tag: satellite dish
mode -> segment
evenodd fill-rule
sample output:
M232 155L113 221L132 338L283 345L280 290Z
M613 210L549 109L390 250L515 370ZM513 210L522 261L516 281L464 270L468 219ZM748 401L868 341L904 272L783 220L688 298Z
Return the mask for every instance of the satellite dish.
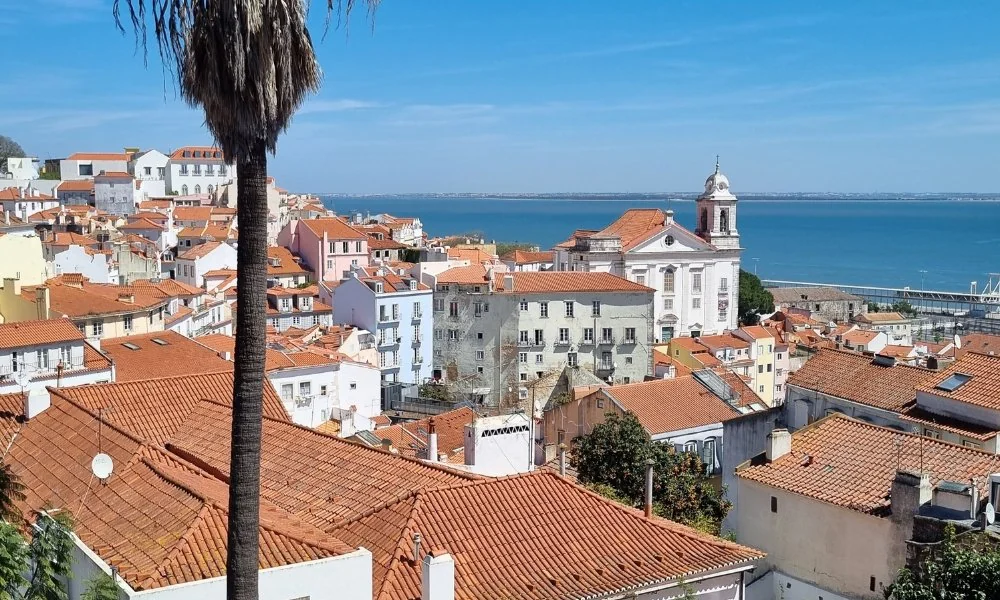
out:
M30 383L31 379L31 374L23 367L15 374L14 379L16 384L23 389L27 387Z
M954 336L954 345L956 349L961 349L962 342L960 337L957 333Z
M995 513L995 509L992 503L987 503L985 510L985 517L987 525L991 525L994 523L996 515Z
M92 459L91 467L93 474L98 478L102 480L107 479L112 474L114 465L111 457L104 453L99 453Z

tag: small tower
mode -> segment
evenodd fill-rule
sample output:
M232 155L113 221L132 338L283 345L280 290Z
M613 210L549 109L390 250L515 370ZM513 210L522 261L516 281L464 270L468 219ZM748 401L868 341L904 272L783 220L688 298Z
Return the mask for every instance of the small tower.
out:
M736 216L736 207L737 199L730 191L728 178L721 172L717 156L715 172L706 179L704 192L696 199L696 234L708 242L721 249L739 249L740 247Z

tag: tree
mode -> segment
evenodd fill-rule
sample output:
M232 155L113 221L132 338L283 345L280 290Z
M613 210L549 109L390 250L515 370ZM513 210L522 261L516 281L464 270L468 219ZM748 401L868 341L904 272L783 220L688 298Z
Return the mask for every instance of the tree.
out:
M18 528L7 522L0 522L0 600L66 600L68 596L64 583L72 574L72 555L74 544L71 536L72 520L67 512L51 514L41 512L31 529L31 540L26 544Z
M24 487L17 476L7 464L0 462L0 519L10 522L18 522L22 517L22 513L17 507L17 503L25 499L24 491Z
M890 309L890 312L897 312L904 316L908 316L913 317L917 315L917 311L909 301L905 300L900 300L893 303Z
M739 302L738 311L740 322L745 325L756 325L760 319L760 315L774 312L774 303L772 294L764 288L759 278L755 275L741 269L739 275Z
M875 313L879 312L881 308L879 304L874 302L868 302L867 307L867 311L870 312Z
M237 163L238 220L241 228L237 260L237 302L227 559L227 599L250 600L258 598L260 446L266 336L267 198L266 193L267 153L275 151L277 140L306 96L319 88L321 75L306 22L307 0L114 0L115 22L122 31L122 7L139 44L146 47L148 20L152 22L155 40L166 67L177 76L181 95L188 104L203 108L205 123L227 160ZM356 0L327 0L328 18L334 11L348 19ZM365 0L371 12L378 6L378 0Z
M86 588L80 600L118 600L120 596L119 588L115 581L114 577L104 572L101 572L88 580Z
M602 424L596 425L591 434L575 439L572 458L573 466L577 468L580 481L600 494L613 499L624 498L629 505L637 506L644 502L646 461L651 458L654 462L653 496L655 513L661 516L688 524L716 535L731 505L704 474L705 470L701 460L695 453L675 452L672 446L651 441L637 418L631 412L624 415L609 413Z
M6 136L0 135L0 173L7 172L7 159L11 157L24 157L26 154L22 147L14 140Z
M942 543L914 569L902 568L898 574L895 582L885 589L885 597L890 600L974 600L1000 598L1000 580L996 575L1000 570L1000 549L994 547L981 550L959 548L955 542L955 531L953 525L947 525Z

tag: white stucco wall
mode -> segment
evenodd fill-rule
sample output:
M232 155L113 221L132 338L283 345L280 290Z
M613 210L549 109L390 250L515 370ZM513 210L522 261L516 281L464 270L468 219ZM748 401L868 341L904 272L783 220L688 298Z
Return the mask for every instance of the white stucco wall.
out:
M116 276L113 281L111 277L112 272L108 264L108 256L102 253L96 254L88 254L81 245L70 245L64 250L54 255L50 272L52 276L70 273L81 273L93 283L118 283Z
M37 235L0 235L0 281L4 278L18 278L20 285L37 285L46 280L47 270L41 240Z
M237 250L228 244L221 244L207 254L196 258L177 258L175 269L175 279L199 288L204 286L204 274L212 270L225 269L237 269Z

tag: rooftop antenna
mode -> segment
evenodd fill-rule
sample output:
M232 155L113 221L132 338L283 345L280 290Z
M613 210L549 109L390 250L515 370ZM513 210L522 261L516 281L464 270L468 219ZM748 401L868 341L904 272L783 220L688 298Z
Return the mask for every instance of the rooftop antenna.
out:
M919 471L921 475L924 473L923 463L924 453L924 436L920 434L920 428L914 427L912 431L915 434L919 436Z
M91 468L94 475L104 484L113 472L114 464L112 458L107 454L103 453L102 446L102 429L104 408L98 408L98 454L92 459Z

